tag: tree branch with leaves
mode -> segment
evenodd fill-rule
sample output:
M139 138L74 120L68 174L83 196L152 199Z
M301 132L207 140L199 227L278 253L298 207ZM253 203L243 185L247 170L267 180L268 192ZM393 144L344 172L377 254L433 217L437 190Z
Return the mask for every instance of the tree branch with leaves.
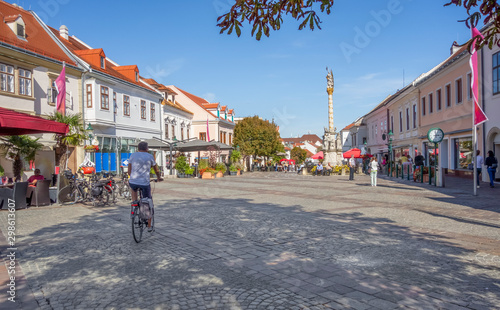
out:
M270 30L279 30L283 22L285 16L290 16L295 20L300 21L299 30L306 28L313 30L316 28L321 29L320 25L321 21L317 12L325 12L330 15L334 0L237 0L231 8L229 12L219 17L217 26L221 28L220 34L227 32L228 35L235 31L238 37L241 35L241 30L244 22L248 22L252 27L251 36L255 35L257 40L260 40L263 34L269 38Z

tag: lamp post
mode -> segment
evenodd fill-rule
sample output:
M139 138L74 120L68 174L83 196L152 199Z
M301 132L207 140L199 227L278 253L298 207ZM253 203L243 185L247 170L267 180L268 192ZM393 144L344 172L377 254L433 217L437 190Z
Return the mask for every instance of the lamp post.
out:
M388 137L389 144L388 142L389 158L389 167L388 172L389 170L389 176L393 177L392 176L392 150L393 134L392 130L390 130L388 134L389 139Z

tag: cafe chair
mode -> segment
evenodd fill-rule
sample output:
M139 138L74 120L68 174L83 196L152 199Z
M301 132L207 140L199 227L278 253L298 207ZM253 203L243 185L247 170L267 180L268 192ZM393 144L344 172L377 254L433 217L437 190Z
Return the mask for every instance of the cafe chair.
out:
M49 205L51 204L50 197L49 189L51 182L51 180L39 180L36 184L35 189L32 196L31 205L37 206Z
M27 208L26 197L28 186L28 182L18 182L13 184L13 188L0 188L0 209L8 209L9 198L15 201L15 208L20 209Z

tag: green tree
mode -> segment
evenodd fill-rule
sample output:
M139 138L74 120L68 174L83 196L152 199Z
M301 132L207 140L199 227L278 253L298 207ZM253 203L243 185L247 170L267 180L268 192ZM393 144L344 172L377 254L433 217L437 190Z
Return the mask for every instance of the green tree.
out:
M307 157L307 152L306 150L299 147L294 147L291 151L291 159L295 160L297 165L303 163Z
M318 15L318 12L330 14L335 0L235 0L234 4L231 8L229 12L218 17L217 21L220 28L220 33L226 32L230 35L234 30L239 38L241 34L241 30L243 23L248 22L252 27L251 35L256 35L256 39L260 40L263 34L269 37L271 30L278 31L281 27L284 16L290 16L294 19L300 22L299 30L306 28L313 30L316 28L321 29L320 25L321 21ZM496 0L449 0L444 6L454 5L459 6L463 6L467 12L467 18L463 20L469 28L472 26L476 27L480 20L484 18L483 22L484 26L490 23L493 25L484 33L484 40L478 39L477 44L478 49L487 44L490 48L495 44L500 45L500 24L500 6Z
M279 133L275 124L261 119L257 116L245 118L235 126L233 144L240 147L240 152L246 156L253 155L254 157L259 156L269 157L274 155L278 152L283 151L283 146L280 141Z
M23 159L30 161L35 159L37 152L43 148L42 144L38 142L39 138L35 139L25 135L20 135L18 136L9 136L1 138L2 144L0 147L3 149L4 156L9 157L13 159L13 170L14 176L18 181L21 177L21 174L24 168Z
M48 119L69 125L69 129L68 133L63 135L57 133L54 138L56 142L55 153L55 164L60 167L60 171L66 170L66 163L69 156L68 156L67 152L70 146L78 146L83 144L86 139L88 139L88 135L86 130L83 125L81 114L72 114L64 115L58 112L56 112L48 116Z

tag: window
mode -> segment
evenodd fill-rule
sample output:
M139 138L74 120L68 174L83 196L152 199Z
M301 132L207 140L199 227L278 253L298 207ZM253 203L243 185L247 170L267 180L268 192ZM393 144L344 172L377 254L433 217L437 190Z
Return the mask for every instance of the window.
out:
M19 68L18 72L19 76L19 94L22 95L31 96L32 92L32 75L31 71Z
M393 115L391 115L390 122L391 122L390 125L390 132L391 130L394 134L394 119Z
M422 110L422 116L425 116L426 114L426 106L425 97L422 97L421 101L422 100L421 106Z
M469 73L467 75L467 99L469 99L469 100L473 98L471 83L472 83L472 75L473 74Z
M472 156L473 150L472 139L470 136L465 138L455 139L455 152L454 156L455 166L456 169L468 169L468 165L472 163Z
M409 108L406 108L406 130L409 130L410 128L410 112Z
M0 64L0 90L2 91L14 93L14 67L12 66L7 65L3 64Z
M377 137L378 128L376 124L375 127L375 137Z
M181 128L181 141L184 140L184 128Z
M109 110L109 90L107 87L101 86L101 109L108 110Z
M226 144L227 142L227 134L225 131L224 136L224 142L222 143Z
M442 93L441 89L438 89L436 92L436 97L437 111L440 111L442 108L442 96L441 92Z
M400 111L399 114L399 131L402 132L403 130L403 118L402 111Z
M136 82L138 82L139 76L138 72L135 72L135 78Z
M206 133L204 132L200 132L199 135L199 140L201 140L206 141L207 139Z
M86 87L86 92L87 108L92 108L92 86L91 84L87 84Z
M415 129L417 126L417 106L415 103L413 106L413 128Z
M496 94L500 92L500 51L492 56L493 57L492 61L493 71L492 77L493 75L493 94Z
M175 132L175 128L173 124L171 125L172 135L172 139L176 139Z
M429 113L433 113L433 94L431 94L433 93L429 94Z
M223 132L221 131L220 133L219 142L223 142Z
M100 65L102 69L105 69L105 58L101 56L100 59Z
M150 120L154 122L155 120L155 107L153 102L150 102Z
M24 25L20 24L17 24L17 35L24 38L25 36Z
M449 85L446 85L445 90L445 95L446 107L450 107L451 105L451 85L447 84Z
M232 135L233 134L229 133L229 145L232 145Z
M123 95L123 112L124 116L130 116L130 100L129 96Z
M462 103L462 84L462 80L461 78L455 81L456 97L456 104L458 104Z
M190 137L190 130L188 127L187 132L187 139L191 138Z
M169 129L167 123L165 126L165 138L167 139L171 138L169 136Z
M118 111L117 100L117 93L115 92L113 92L113 100L114 112L116 115Z
M47 99L47 103L52 106L55 106L57 99L57 95L58 95L56 86L55 81L56 80L50 80L50 84L51 86L48 90L48 95L47 93L48 98Z
M141 114L141 119L146 119L146 102L143 100L141 100L141 112L140 116Z

